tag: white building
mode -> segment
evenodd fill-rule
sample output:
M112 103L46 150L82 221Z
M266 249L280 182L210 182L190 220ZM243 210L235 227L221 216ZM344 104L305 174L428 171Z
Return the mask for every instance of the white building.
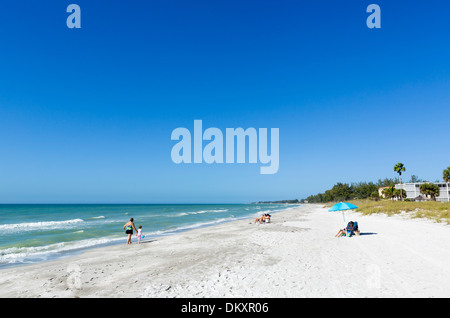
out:
M430 183L428 182L422 182L418 183L412 183L396 184L395 187L397 189L405 189L407 198L413 201L417 198L420 200L420 196L425 197L425 195L420 193L420 185L426 183ZM436 201L446 202L450 201L450 184L448 184L444 182L436 182L431 184L436 184L439 188L440 191L438 196L436 196Z

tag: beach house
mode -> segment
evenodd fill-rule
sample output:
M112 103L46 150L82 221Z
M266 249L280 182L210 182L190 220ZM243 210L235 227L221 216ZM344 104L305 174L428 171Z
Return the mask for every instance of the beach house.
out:
M382 198L386 198L385 194L383 192L384 189L391 188L389 187L380 187L378 190L379 197Z
M418 183L410 183L396 184L395 187L397 189L404 189L406 192L406 197L412 201L423 201L426 196L420 192L420 185L426 183L430 182L420 182ZM436 201L445 202L450 202L450 184L443 182L436 182L431 184L436 184L439 188L439 194L436 198Z

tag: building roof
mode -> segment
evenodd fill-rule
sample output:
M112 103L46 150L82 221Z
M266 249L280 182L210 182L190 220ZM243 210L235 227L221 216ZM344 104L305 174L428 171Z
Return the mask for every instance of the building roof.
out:
M413 199L417 201L429 200L430 200L430 199L421 195L418 196Z

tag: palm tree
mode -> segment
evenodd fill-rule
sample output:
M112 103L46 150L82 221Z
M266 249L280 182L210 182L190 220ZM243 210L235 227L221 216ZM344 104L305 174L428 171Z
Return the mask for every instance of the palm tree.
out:
M405 171L405 168L403 163L397 163L394 167L394 171L395 171L399 174L400 184L402 184L401 175L402 171ZM401 195L401 199L403 202L402 192L401 190L400 195Z
M435 184L428 183L424 183L420 185L420 192L428 196L428 194L431 198L431 199L435 201L436 200L436 196L439 196L439 187Z
M443 178L447 185L447 195L449 202L450 200L450 193L449 189L450 175L450 167L447 167L447 169L443 170Z
M393 197L394 197L398 200L399 197L402 198L404 193L405 197L406 195L406 191L403 189L395 189L393 193Z
M395 191L394 186L389 187L385 188L382 191L383 196L388 199L392 199L394 197L394 193Z

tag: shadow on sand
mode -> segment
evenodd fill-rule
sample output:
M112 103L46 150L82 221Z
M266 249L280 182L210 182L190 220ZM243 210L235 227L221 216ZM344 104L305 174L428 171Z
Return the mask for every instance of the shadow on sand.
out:
M141 244L144 244L151 243L156 241L156 239L152 239L150 240L141 240Z

